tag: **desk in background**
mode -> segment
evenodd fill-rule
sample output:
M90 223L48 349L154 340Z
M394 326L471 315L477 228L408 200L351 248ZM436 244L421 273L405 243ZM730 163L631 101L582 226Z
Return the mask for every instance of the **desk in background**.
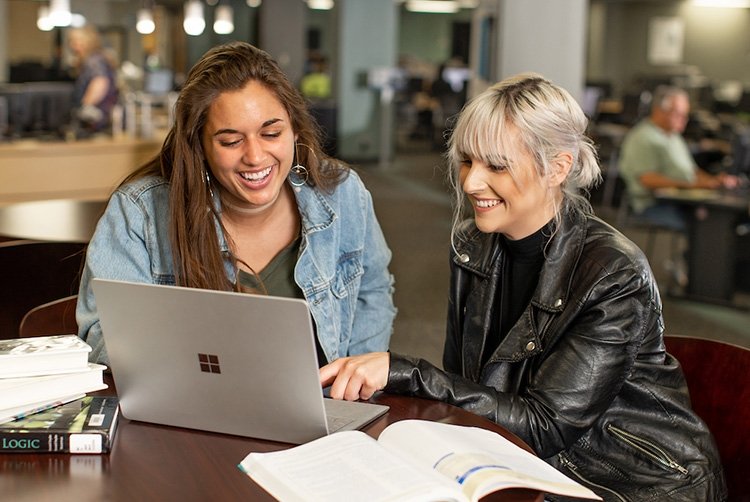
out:
M655 199L679 205L687 209L688 219L688 281L687 294L689 298L731 305L736 287L736 267L738 260L738 237L736 231L737 225L750 216L750 194L747 190L739 191L730 191L695 189L662 189L655 192Z
M112 452L107 455L25 454L0 454L0 492L14 500L47 500L80 502L86 500L131 501L137 500L222 501L270 501L275 500L238 469L237 465L250 451L263 452L279 450L291 446L280 443L131 421L121 418ZM399 420L412 418L481 427L498 433L531 452L525 443L497 424L456 407L437 401L382 394L373 401L391 406L389 411L363 430L376 438L386 426ZM482 499L488 501L543 501L543 494L532 490L513 489L499 492ZM97 392L102 395L112 394L111 389Z

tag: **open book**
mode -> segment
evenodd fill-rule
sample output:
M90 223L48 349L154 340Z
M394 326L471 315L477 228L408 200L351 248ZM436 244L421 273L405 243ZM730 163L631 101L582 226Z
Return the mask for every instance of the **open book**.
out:
M562 495L601 500L595 493L567 477L539 458L515 445L500 435L485 429L418 420L404 420L390 425L381 434L377 441L360 431L339 432L287 450L268 453L249 453L238 467L273 496L282 502L299 501L476 501L481 497L496 491L511 488L529 488Z

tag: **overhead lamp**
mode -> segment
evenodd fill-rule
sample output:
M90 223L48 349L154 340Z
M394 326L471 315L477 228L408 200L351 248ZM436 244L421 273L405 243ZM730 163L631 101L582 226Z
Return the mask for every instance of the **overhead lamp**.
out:
M153 17L153 11L149 8L142 8L137 11L136 29L138 33L143 34L152 34L155 30L155 23Z
M701 7L733 8L750 8L750 0L693 0L693 5Z
M262 2L262 0L246 0L247 7L256 8L260 6Z
M310 9L317 10L329 10L333 8L334 4L334 0L307 0L307 4Z
M55 27L50 17L50 11L49 6L40 6L38 10L37 26L39 30L44 31L51 31Z
M72 13L71 16L71 21L70 26L74 28L78 28L82 27L87 24L85 23L87 22L85 17L81 14L77 13Z
M50 0L49 18L54 26L70 26L72 21L72 14L70 8L70 4L69 0Z
M452 0L408 0L406 3L406 9L412 12L429 13L455 13L459 11L459 6L457 2Z
M215 14L215 18L213 26L214 30L217 34L229 34L234 31L233 14L233 9L229 4L222 3L216 7Z
M184 17L183 26L186 34L195 36L200 35L204 30L206 25L205 21L203 3L199 0L189 0L184 5Z

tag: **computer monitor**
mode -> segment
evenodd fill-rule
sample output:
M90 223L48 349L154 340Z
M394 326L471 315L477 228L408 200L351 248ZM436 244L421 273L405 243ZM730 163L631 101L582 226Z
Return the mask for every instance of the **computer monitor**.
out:
M590 120L595 121L598 117L599 104L603 95L603 91L600 87L592 86L586 86L583 91L580 105L584 113Z
M442 72L442 78L450 84L451 88L454 92L459 93L463 91L467 81L471 79L471 71L469 68L461 67L445 67Z
M173 90L174 86L174 74L172 70L168 69L157 69L147 71L144 76L144 80L143 91L154 96L164 96Z
M19 137L62 136L66 127L72 122L72 115L74 95L74 84L70 82L30 82L19 84L8 84L0 85L0 95L7 104L7 120L6 135L10 137Z
M750 178L750 128L745 127L734 130L731 141L731 160L728 171L730 174L743 175Z

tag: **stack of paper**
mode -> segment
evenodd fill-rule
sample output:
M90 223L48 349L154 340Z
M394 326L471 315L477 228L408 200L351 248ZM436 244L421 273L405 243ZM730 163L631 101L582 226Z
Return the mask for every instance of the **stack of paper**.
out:
M52 336L0 340L0 423L11 421L82 397L87 393L106 388L103 378L103 370L107 368L102 365L88 363L88 356L92 348L75 335L58 335Z

